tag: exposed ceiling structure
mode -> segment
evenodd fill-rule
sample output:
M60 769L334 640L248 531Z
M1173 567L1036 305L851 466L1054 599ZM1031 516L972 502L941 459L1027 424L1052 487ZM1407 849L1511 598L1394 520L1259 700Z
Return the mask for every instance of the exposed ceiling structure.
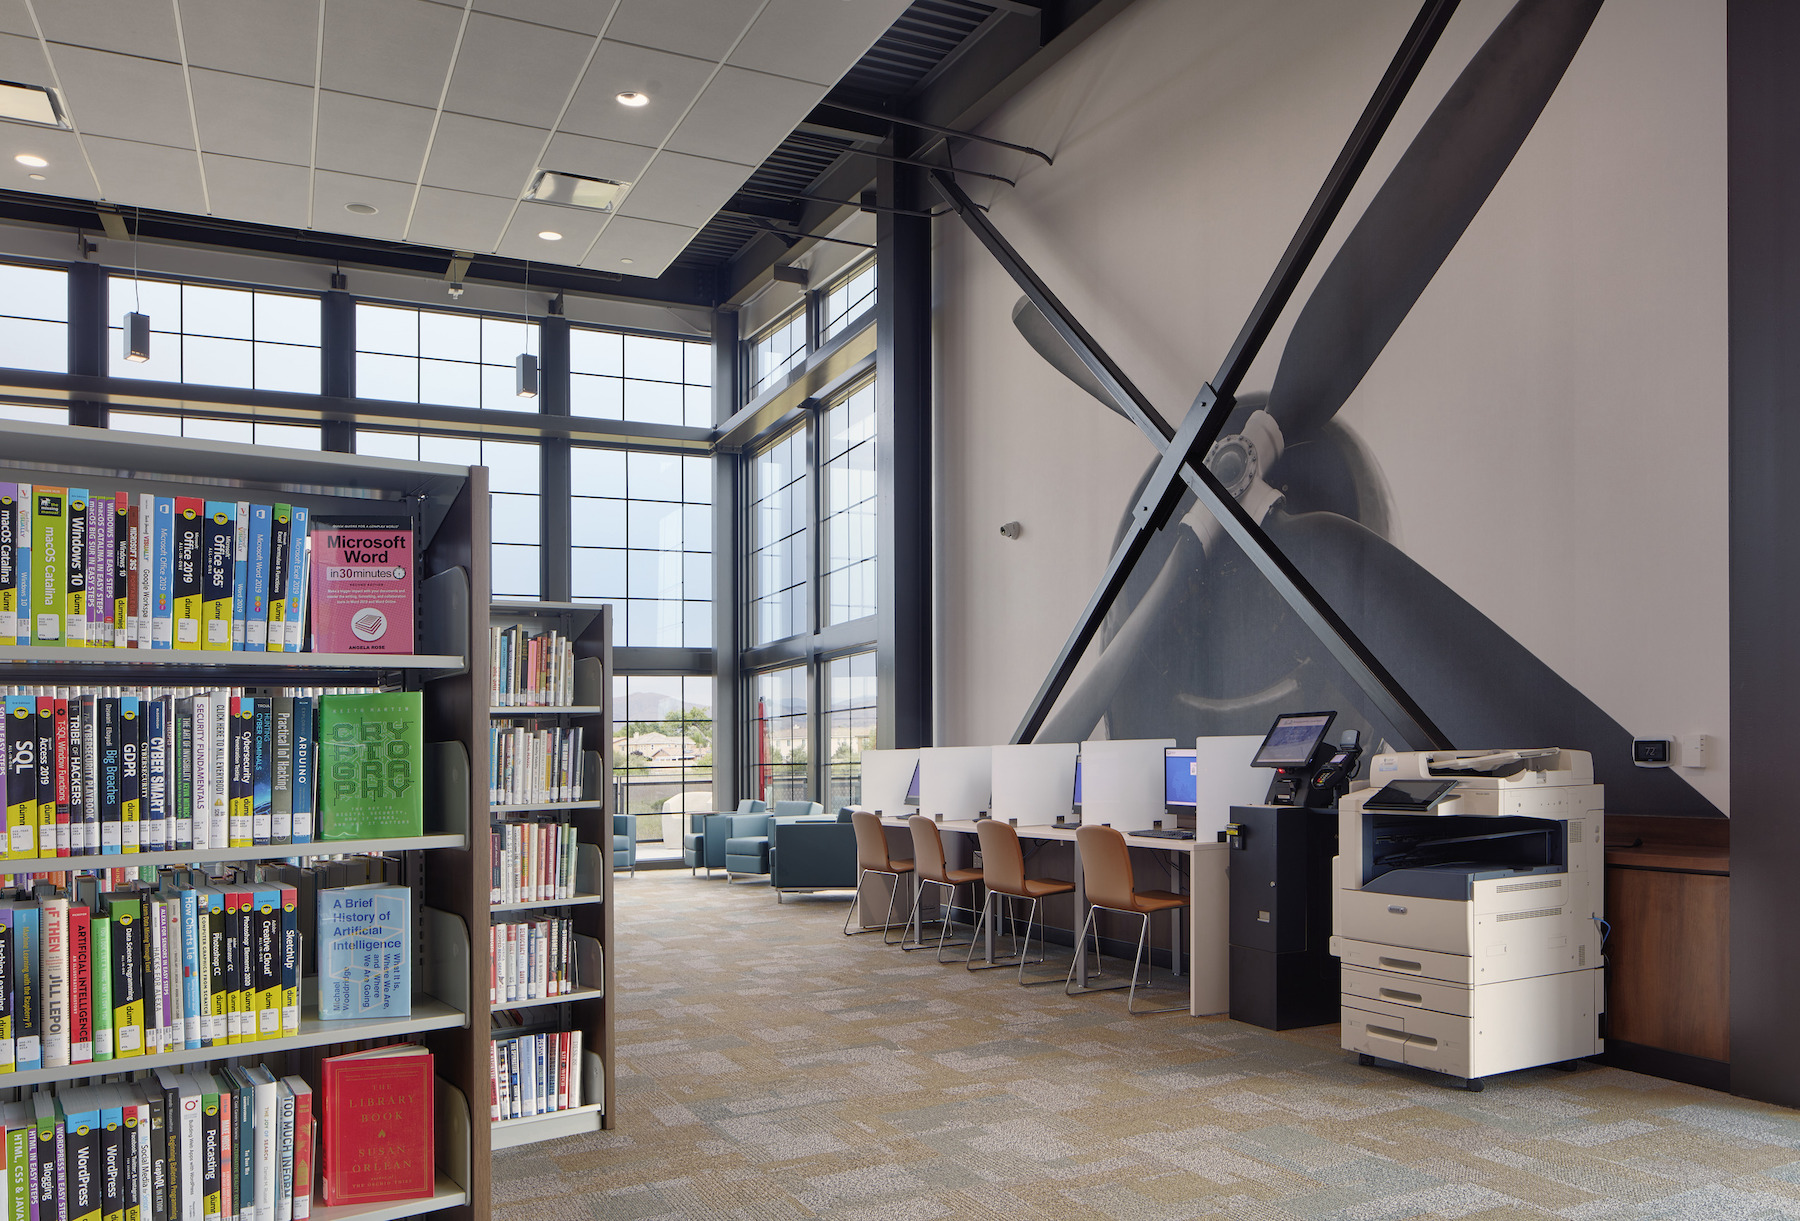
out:
M5 125L5 186L42 194L656 277L907 6L907 0L170 0L0 0L0 79L52 88L59 95L70 130ZM611 211L532 201L527 196L540 169L629 185ZM11 164L18 153L39 156L48 166Z

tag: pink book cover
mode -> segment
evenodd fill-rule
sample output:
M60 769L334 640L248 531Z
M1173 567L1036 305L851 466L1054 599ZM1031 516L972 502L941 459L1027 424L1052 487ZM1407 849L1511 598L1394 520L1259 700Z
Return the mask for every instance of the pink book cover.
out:
M412 654L415 647L415 536L409 518L365 517L314 517L310 531L311 613L314 652Z

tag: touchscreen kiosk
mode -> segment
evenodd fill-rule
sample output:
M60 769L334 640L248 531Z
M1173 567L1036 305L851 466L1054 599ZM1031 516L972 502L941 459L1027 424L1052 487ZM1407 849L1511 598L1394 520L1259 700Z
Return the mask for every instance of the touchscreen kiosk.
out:
M1277 718L1253 757L1251 766L1275 769L1265 802L1272 805L1304 804L1314 761L1336 714L1329 712L1285 714Z

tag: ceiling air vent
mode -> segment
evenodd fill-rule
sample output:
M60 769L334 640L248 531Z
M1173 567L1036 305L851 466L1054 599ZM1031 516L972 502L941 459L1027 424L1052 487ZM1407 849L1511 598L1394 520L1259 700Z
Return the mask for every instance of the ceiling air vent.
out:
M538 173L526 197L531 200L578 207L609 213L632 184L545 170Z
M69 125L56 96L49 88L7 81L0 81L0 119L24 122L43 126L67 129Z

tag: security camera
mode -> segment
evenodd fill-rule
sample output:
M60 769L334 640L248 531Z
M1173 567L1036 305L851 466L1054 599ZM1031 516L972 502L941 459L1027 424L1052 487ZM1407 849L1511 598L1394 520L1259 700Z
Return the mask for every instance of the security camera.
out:
M1005 537L1009 539L1016 539L1020 537L1022 533L1022 527L1020 523L1016 521L1011 521L1003 524L1000 528L1000 533Z

